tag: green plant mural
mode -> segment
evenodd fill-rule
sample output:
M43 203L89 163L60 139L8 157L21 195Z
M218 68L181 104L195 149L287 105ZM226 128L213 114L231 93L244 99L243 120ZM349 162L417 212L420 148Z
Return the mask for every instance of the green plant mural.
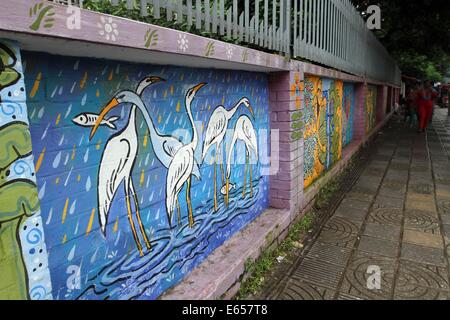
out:
M245 48L242 54L242 62L247 62L248 58L248 54L249 55L247 48L246 50Z
M205 55L206 57L210 57L214 55L214 52L215 48L214 43L213 41L209 41L206 46L205 51Z
M36 277L30 280L28 266L30 266L30 260L25 251L32 252L40 251L40 255L46 255L41 243L42 233L38 228L41 220L32 221L40 210L37 187L35 181L35 173L32 155L31 139L24 100L25 91L23 81L18 82L22 77L22 72L18 48L5 43L0 43L1 70L0 78L0 207L0 299L24 299L44 297L46 294L41 295L45 290L41 284L36 286L34 282ZM37 265L43 266L43 259L34 255L31 259L37 261ZM32 266L33 270L41 273L41 280L43 272L38 266ZM29 281L33 282L31 287ZM28 219L32 215L33 219Z
M4 88L12 85L18 82L20 75L13 67L16 64L17 60L13 51L7 46L1 43L0 44L0 91Z
M29 8L29 17L35 17L35 19L33 23L29 26L30 29L34 31L38 31L43 23L43 27L47 29L53 27L54 19L53 17L55 13L51 10L55 7L52 5L45 5L44 7L44 2L40 2Z
M150 27L146 33L145 38L144 36L145 42L144 46L147 48L151 47L152 46L156 46L158 42L158 32L155 28L155 30L152 30Z

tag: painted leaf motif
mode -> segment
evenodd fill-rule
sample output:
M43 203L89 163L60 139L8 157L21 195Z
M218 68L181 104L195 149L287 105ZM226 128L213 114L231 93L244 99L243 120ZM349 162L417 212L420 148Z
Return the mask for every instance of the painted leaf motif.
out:
M0 90L4 89L4 88L14 84L20 79L20 75L15 69L11 68L16 62L16 58L13 51L6 46L0 43Z
M0 140L2 144L4 152L3 150L0 154L0 168L4 168L8 166L17 159L31 153L31 139L27 123L12 123L2 127L0 127Z
M39 208L38 192L35 184L28 180L13 180L0 188L0 201L2 204L2 209L0 213L0 222L17 218L21 216L32 216Z

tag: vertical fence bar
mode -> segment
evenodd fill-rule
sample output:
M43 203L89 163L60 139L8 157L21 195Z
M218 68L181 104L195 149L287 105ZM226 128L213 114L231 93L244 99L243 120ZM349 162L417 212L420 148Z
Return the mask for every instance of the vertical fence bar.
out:
M269 4L268 0L264 0L264 46L267 48L269 48L268 38L269 34L269 18Z
M205 19L205 31L208 32L210 31L211 24L210 13L210 0L204 0Z
M244 9L245 17L245 38L246 42L249 42L249 34L250 24L250 20L249 13L250 15L249 8L249 0L245 0L245 5Z
M219 9L219 19L220 31L220 35L224 35L225 33L225 5L224 1L226 0L220 0Z
M166 20L168 21L172 21L172 3L173 2L169 1L167 2L166 3Z
M279 42L280 40L279 46L277 49L281 52L284 46L284 42L285 26L285 15L284 8L285 0L280 0L280 19L279 38Z
M241 13L239 17L239 41L243 41L244 37L244 13Z
M134 5L133 0L127 0L126 3L126 8L129 9L133 9Z
M304 29L303 27L304 23L303 23L305 18L304 13L304 0L300 0L299 11L300 11L299 18L299 36L300 40L298 45L299 55L301 55L304 51Z
M313 0L312 3L313 3L312 10L312 47L313 57L315 61L316 52L317 28L317 0Z
M159 0L153 0L153 17L156 19L160 19L160 5Z
M229 8L226 15L226 34L227 38L231 38L232 36L232 8Z
M238 37L238 7L237 0L233 0L233 37L236 38Z
M291 55L291 27L292 22L291 7L291 0L288 0L286 4L286 34L285 39L286 45L285 52L288 57L292 56Z
M271 49L275 49L275 43L277 34L277 19L276 15L277 7L277 0L273 0L272 11L272 44Z
M293 35L294 41L294 45L293 56L296 57L297 55L297 41L298 43L297 35L298 15L298 1L296 0L294 0L294 6L293 10L294 16L294 31Z
M201 29L202 25L202 9L201 0L196 0L195 13L196 25L196 29L199 30Z
M217 33L218 22L217 17L217 0L213 0L212 13L212 33Z
M254 19L255 29L255 43L258 43L259 39L259 5L259 1L261 0L255 0L255 11L254 15L255 21Z
M187 0L186 9L187 7L187 24L189 28L192 26L193 22L192 3L192 0Z
M178 24L182 24L183 22L183 0L177 0L177 18L176 20Z
M142 17L147 17L148 15L147 4L147 0L140 0L140 13Z

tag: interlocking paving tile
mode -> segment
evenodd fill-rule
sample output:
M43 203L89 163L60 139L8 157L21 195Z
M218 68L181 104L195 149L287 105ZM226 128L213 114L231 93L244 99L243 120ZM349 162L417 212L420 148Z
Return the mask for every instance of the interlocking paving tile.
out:
M442 214L441 217L442 223L445 225L450 225L450 215L448 215Z
M427 233L418 231L409 230L405 230L403 236L403 243L415 244L415 245L427 247L439 249L443 249L444 245L443 240L440 234L436 235L436 234Z
M300 300L298 301L307 300L332 300L335 294L335 291L324 287L319 286L315 284L304 281L294 280L290 280L285 289L279 297L279 299L284 300Z
M344 267L346 266L350 257L352 250L318 242L316 242L311 249L307 255L308 258L312 258L318 260L324 261L337 266Z
M335 234L337 238L341 238L341 234L343 238L347 238L348 233L349 234L356 235L358 234L359 228L354 222L349 220L346 218L338 216L334 216L326 222L324 226L324 229L322 233L324 233L328 231Z
M380 177L380 178L384 176L385 170L382 168L372 167L370 167L365 170L364 170L363 174L372 177Z
M442 200L438 201L438 208L442 214L450 215L450 200Z
M400 240L400 236L401 228L398 226L384 225L372 223L367 223L365 227L364 234L364 235L372 237L391 241L395 242L399 242Z
M402 224L403 216L402 209L392 208L378 208L369 213L369 222L385 225L401 226Z
M352 188L352 192L357 192L363 194L367 194L373 197L374 196L376 192L373 189L373 187L369 187L361 185L356 185Z
M357 188L353 188L352 191L351 191L346 194L346 198L351 199L366 199L366 200L371 202L375 198L375 194L371 193L361 192L357 190L355 189Z
M405 201L403 197L397 198L392 197L388 196L383 196L379 195L376 199L373 205L374 210L375 209L382 208L394 208L400 210L403 208L404 204Z
M402 291L409 291L416 286L430 288L440 290L448 290L449 288L447 269L443 267L429 265L425 265L413 262L401 261L400 265L399 270L398 278L396 284L396 289L400 289Z
M446 263L444 257L444 253L443 249L430 248L416 245L407 243L403 243L401 253L401 257L402 259L419 263L440 266L445 266Z
M398 189L388 189L382 186L379 191L378 195L385 197L391 197L401 199L403 200L405 196L406 190Z
M417 183L419 184L412 184L409 186L409 190L416 193L421 194L431 195L433 192L433 186L430 184L421 184Z
M418 210L405 210L405 229L410 230L422 231L423 232L435 234L440 234L440 227L439 220L435 212L430 212Z
M386 300L391 299L393 283L393 280L391 279L392 275L387 274L381 277L380 289L377 289L368 285L368 281L371 274L364 272L359 272L348 269L344 276L344 279L341 287L339 291L342 294L353 296L362 299ZM374 284L371 281L370 284Z
M409 167L409 164L399 163L391 163L389 170L408 171Z
M345 268L341 267L315 259L305 258L301 263L295 270L292 275L295 279L304 280L312 283L316 285L322 286L328 288L332 290L336 290Z
M348 295L349 294L340 293L337 298L337 300L346 301L346 300L350 301L359 300L364 300L364 299L359 297Z
M444 224L443 226L444 234L446 237L450 237L450 224Z
M348 207L344 205L341 205L335 212L335 217L341 217L346 219L351 222L358 227L359 230L367 215L368 210L356 208Z
M359 209L363 210L368 211L369 208L372 202L367 199L355 199L347 198L348 197L344 198L342 202L341 201L341 206L345 206L346 207Z
M450 300L450 296L449 296L448 292L438 290L430 288L416 286L407 291L403 291L400 289L394 291L394 300L411 300L415 301L432 300Z
M356 226L352 223L346 220L342 219L337 219L340 217L335 217L336 219L332 223L327 225L321 232L317 240L318 241L325 244L335 245L336 246L346 248L353 248L354 245L357 239L357 234L353 233L346 232L346 230L356 230Z
M358 251L361 251L369 253L376 254L389 257L397 257L399 244L398 242L397 242L365 236L362 236L358 247Z

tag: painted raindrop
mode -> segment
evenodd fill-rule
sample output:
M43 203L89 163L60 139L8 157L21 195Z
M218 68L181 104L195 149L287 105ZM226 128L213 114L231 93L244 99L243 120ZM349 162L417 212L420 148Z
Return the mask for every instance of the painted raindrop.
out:
M69 253L68 257L68 261L72 261L74 257L75 253L76 245L74 245Z
M66 156L64 163L64 166L67 165L69 158L69 153L67 153Z
M89 158L89 149L87 149L83 158L84 163L88 163L87 162Z
M54 90L52 92L50 97L53 98L54 98L55 95L58 88L58 86L55 86Z
M90 260L90 262L92 265L95 261L97 256L97 254L99 250L99 248L97 248L92 256Z
M64 133L60 140L58 144L58 146L61 146L63 144L65 136L64 137Z
M38 197L41 201L42 200L45 194L46 188L46 180L43 185L39 191L38 193Z
M87 97L87 93L85 93L82 98L81 102L81 106L84 106L86 103Z
M55 170L58 166L59 166L61 158L61 151L59 152L58 153L55 158L52 165Z
M43 107L39 110L38 114L38 118L41 119L43 116L45 111L45 107Z
M92 184L91 186L91 180L90 176L88 176L85 187L87 192L89 192L91 188Z
M52 207L49 212L48 217L46 221L46 225L49 225L51 221L53 213L53 207Z
M67 187L69 180L73 170L73 168L72 166L67 177L65 181L64 186ZM66 158L67 160L67 157ZM75 201L76 203L76 200Z
M70 104L65 115L65 119L68 117L70 113L72 108L72 104Z
M74 200L70 207L69 212L70 216L71 215L75 212L77 200Z

